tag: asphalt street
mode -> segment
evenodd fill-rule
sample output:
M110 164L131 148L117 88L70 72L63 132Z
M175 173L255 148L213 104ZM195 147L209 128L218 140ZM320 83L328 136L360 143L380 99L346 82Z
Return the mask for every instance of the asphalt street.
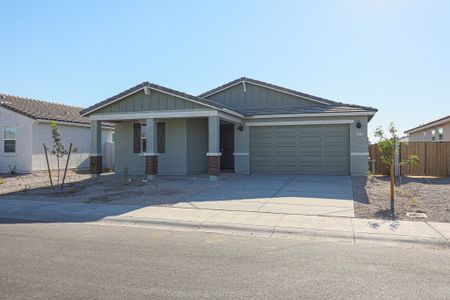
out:
M2 219L0 227L0 299L30 298L51 298L56 299L79 298L101 298L126 299L135 298L158 299L363 299L385 298L408 299L441 299L450 298L450 250L382 246L375 243L362 245L320 242L304 239L272 239L212 233L168 231L134 227L99 225L80 223L17 223L13 220Z

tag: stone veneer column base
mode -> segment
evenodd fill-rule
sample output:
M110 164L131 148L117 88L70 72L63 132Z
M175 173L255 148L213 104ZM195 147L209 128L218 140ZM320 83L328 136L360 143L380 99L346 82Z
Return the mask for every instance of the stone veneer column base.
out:
M208 156L208 171L209 179L213 181L217 180L219 175L220 175L220 156Z
M154 180L158 172L158 156L145 156L145 170L147 177L147 179L152 180Z

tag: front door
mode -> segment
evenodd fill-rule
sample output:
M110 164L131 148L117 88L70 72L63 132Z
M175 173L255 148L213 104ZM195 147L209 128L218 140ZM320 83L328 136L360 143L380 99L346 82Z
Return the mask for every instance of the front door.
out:
M221 170L234 170L234 154L233 156L234 150L234 124L220 124L220 152L222 153L221 158Z

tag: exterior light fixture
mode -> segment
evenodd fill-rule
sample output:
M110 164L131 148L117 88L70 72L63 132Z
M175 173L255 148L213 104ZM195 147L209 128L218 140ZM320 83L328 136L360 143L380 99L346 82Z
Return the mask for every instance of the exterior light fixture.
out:
M244 129L243 125L239 125L237 129L242 132Z
M358 120L356 124L356 128L359 129L363 126L362 125L360 121Z

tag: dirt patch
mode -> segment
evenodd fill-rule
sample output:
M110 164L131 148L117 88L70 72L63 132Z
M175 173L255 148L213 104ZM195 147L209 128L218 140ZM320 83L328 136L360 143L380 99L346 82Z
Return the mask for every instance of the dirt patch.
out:
M420 213L425 213L428 221L443 222L450 222L450 178L414 178L402 176L396 179L395 206L397 219L406 220L415 220L407 216L407 212ZM364 177L353 177L353 193L355 209L355 216L361 218L373 218L390 219L390 184L388 176L370 178Z
M4 178L4 183L0 185L0 202L2 198L24 200L78 202L91 203L99 203L131 205L141 205L145 206L152 205L170 206L180 202L186 202L194 195L216 186L221 185L222 181L216 182L210 182L207 175L193 176L167 177L160 176L154 181L148 181L143 177L128 177L112 174L102 174L101 176L93 177L89 174L84 174L70 173L67 177L65 187L63 190L53 187L51 187L46 173L36 173ZM224 175L224 177L229 177L229 175Z

